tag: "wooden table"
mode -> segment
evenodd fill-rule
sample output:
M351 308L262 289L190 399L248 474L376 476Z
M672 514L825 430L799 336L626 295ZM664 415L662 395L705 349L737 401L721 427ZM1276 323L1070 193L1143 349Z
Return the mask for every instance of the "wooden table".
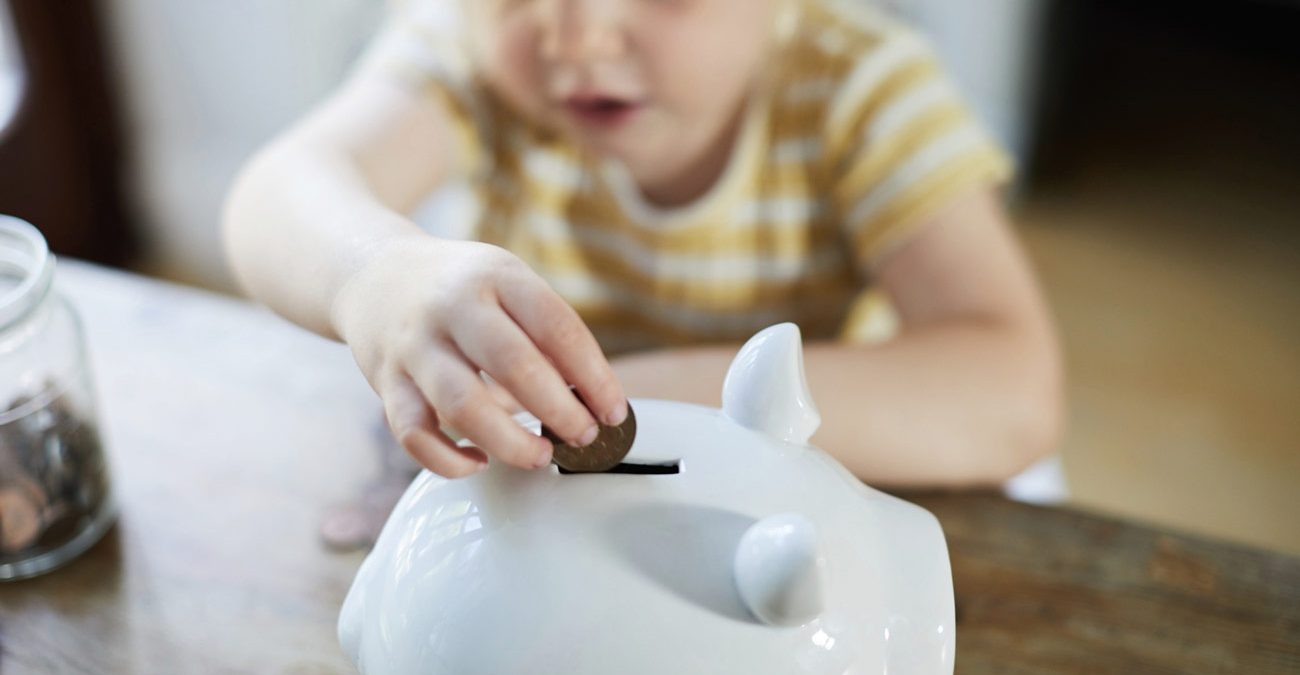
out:
M343 347L315 338L246 303L63 260L59 282L85 318L121 510L120 522L104 541L66 568L32 580L0 585L0 673L351 673L334 640L336 613L362 555L329 553L317 538L321 515L329 505L349 500L376 475L388 441L380 425L380 408ZM1235 673L1300 672L1300 559L1190 538L1069 510L1034 507L979 493L910 496L940 517L948 537L958 598L958 673Z

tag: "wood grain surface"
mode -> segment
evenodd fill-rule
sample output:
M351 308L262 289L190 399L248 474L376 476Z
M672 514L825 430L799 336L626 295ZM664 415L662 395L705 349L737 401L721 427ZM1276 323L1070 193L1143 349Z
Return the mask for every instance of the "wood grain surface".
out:
M936 515L944 527L953 567L957 614L957 672L969 674L1072 673L1138 673L1149 675L1192 673L1300 673L1300 559L1161 531L1118 520L1057 508L1046 508L1011 502L996 494L971 493L946 495L905 495Z
M354 367L346 349L307 334L246 303L61 260L58 279L85 319L121 514L119 523L100 544L61 570L30 580L0 585L0 673L352 673L336 644L334 627L337 611L362 555L330 553L317 535L322 514L329 506L355 498L380 473L391 443L383 431L379 404ZM941 518L953 559L958 608L957 673L1300 673L1300 560L1206 541L1067 510L1032 507L987 494L909 495Z
M99 545L61 570L27 581L0 585L0 673L352 673L334 638L337 610L362 556L332 554L319 545L318 531L323 508L350 498L377 470L381 408L343 348L296 329L265 311L235 300L60 260L58 282L83 316L96 375L101 417L120 509L119 523Z

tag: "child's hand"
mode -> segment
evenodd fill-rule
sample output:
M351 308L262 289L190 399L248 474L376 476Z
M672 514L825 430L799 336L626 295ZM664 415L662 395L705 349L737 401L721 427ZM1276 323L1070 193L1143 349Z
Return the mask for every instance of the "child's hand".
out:
M520 427L478 373L485 372L531 413L571 444L587 445L598 432L593 412L608 424L619 424L627 414L625 396L600 348L575 311L520 259L498 247L472 242L444 241L421 235L393 241L374 253L344 284L333 303L332 319L336 332L348 344L370 384L382 398L389 426L403 447L424 466L445 477L460 477L484 468L489 456L526 469L544 466L551 460L551 443ZM476 448L460 448L438 428L441 419L475 444ZM571 394L568 384L574 385L583 401Z

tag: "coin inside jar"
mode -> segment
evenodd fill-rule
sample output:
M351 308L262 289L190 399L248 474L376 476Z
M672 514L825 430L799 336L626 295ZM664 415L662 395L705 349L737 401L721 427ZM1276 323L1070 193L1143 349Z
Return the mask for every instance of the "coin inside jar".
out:
M588 473L608 471L618 466L630 451L636 434L636 424L635 415L629 403L627 417L622 424L615 426L600 424L597 439L585 447L578 447L568 444L543 424L541 431L544 436L554 444L553 459L555 464L572 473Z

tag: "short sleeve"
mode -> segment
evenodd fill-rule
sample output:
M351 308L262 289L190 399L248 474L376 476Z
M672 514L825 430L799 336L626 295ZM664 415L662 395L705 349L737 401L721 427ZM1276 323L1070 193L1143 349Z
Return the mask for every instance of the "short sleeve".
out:
M973 186L1002 184L1012 175L1011 159L979 124L944 73L932 49L919 35L900 27L892 29L863 51L841 83L827 113L826 146L830 151L833 201L857 266L864 271L908 238L929 217Z
M480 141L486 134L484 127L489 117L477 88L467 48L463 40L465 33L460 3L448 0L397 0L391 3L384 25L362 55L355 69L358 75L386 78L400 83L423 95L435 97L443 104L458 142L456 165L460 171L470 172L482 162Z

